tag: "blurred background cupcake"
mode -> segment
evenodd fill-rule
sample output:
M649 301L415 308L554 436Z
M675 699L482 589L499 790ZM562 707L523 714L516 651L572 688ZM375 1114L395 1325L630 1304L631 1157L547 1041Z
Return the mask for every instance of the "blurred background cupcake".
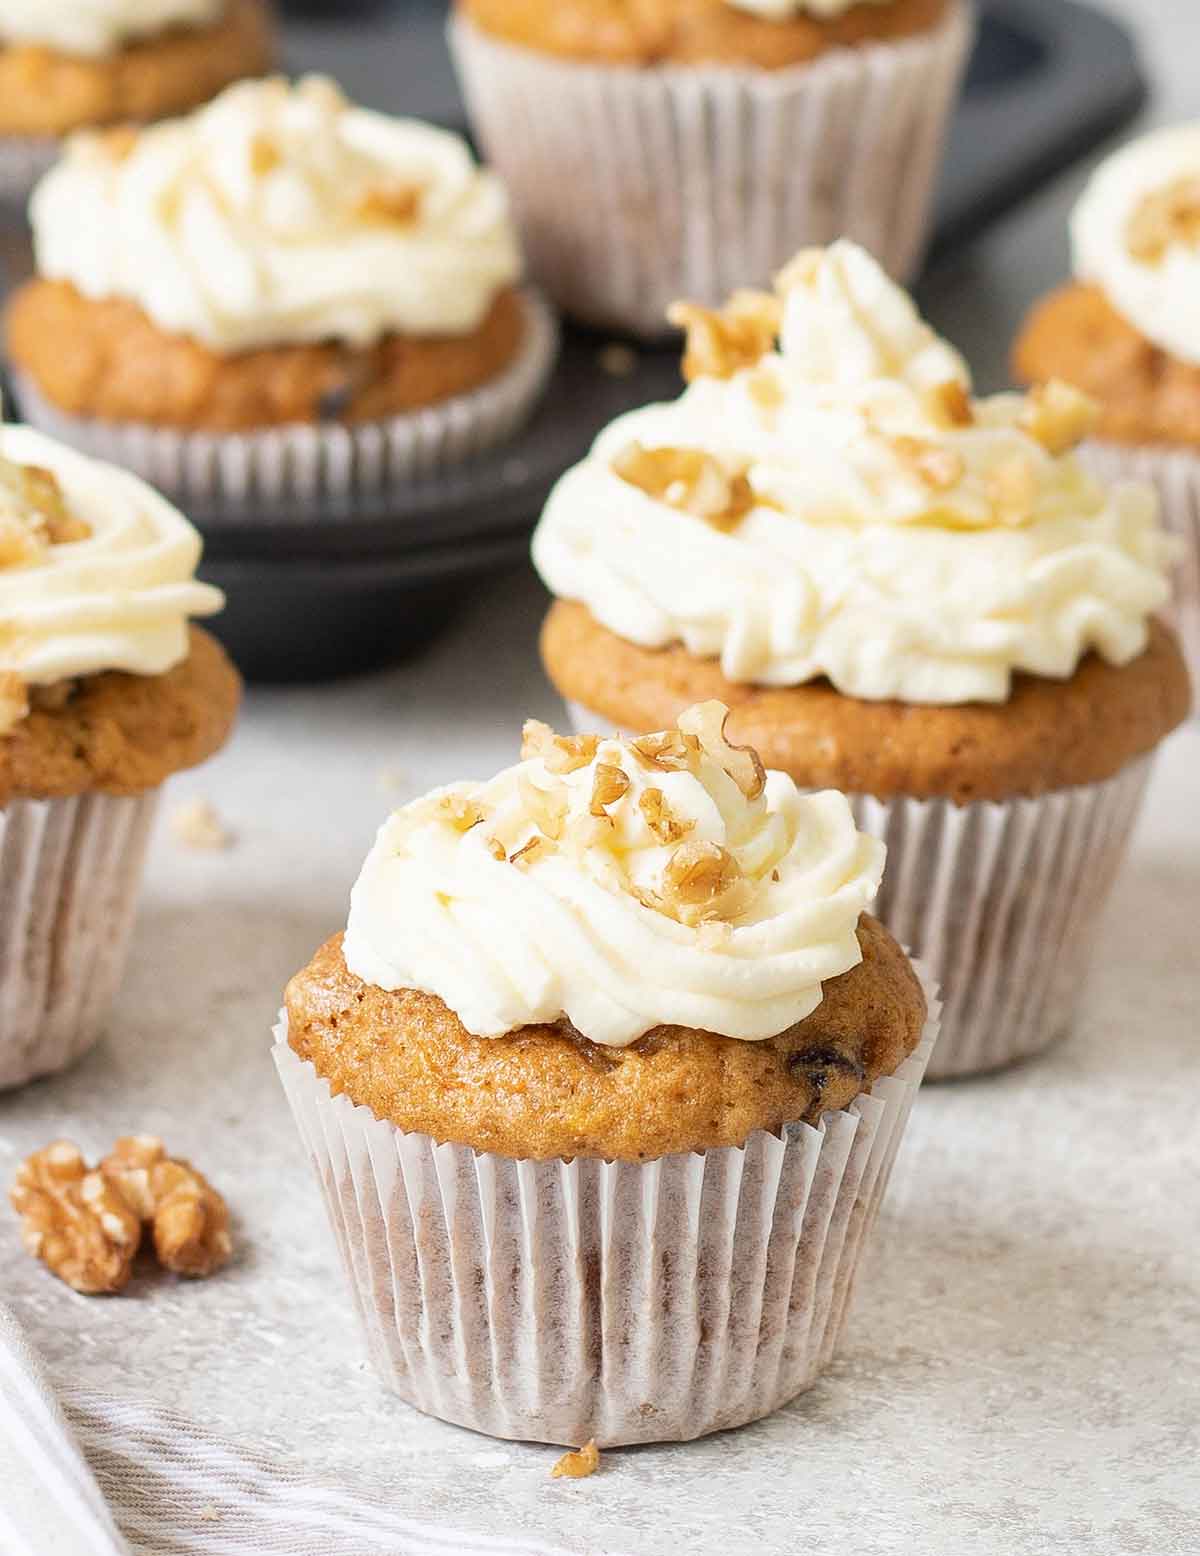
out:
M38 274L10 299L6 339L25 419L86 450L119 461L173 494L203 501L256 499L258 505L367 492L450 465L508 436L531 409L552 368L556 338L552 318L534 294L520 289L521 256L500 182L478 168L464 142L450 132L353 108L329 79L308 77L294 86L280 79L236 85L194 116L148 128L77 137L31 201Z
M275 54L272 13L267 0L0 0L0 198L21 198L57 155L60 138L78 129L128 122L147 122L195 108L241 77L261 75L271 67Z
M846 243L800 255L781 277L777 294L741 294L726 312L679 310L690 331L682 398L623 416L555 489L534 539L534 562L556 596L541 640L548 675L587 729L600 717L625 730L656 729L697 698L718 697L732 707L732 730L802 785L851 793L860 822L887 840L891 865L878 910L893 933L928 961L946 996L944 1031L930 1074L984 1071L1047 1046L1069 1023L1094 924L1123 853L1157 743L1187 715L1189 680L1175 636L1154 614L1167 603L1170 549L1149 487L1097 484L1070 453L1090 425L1090 404L1066 385L975 401L967 367L864 251Z
M0 427L0 1088L64 1068L97 1040L125 962L144 856L161 786L170 774L203 761L226 741L238 707L240 679L218 644L188 618L213 614L223 606L220 592L195 580L201 540L182 515L132 475L91 461L26 428Z
M1134 477L1152 482L1159 494L1166 524L1184 539L1175 609L1193 678L1200 677L1200 318L1195 301L1200 290L1200 123L1158 130L1126 146L1097 169L1072 215L1075 279L1034 306L1017 341L1013 358L1017 376L1026 382L1056 376L1089 393L1100 407L1094 436L1080 452L1085 461L1104 478Z
M527 723L521 762L485 784L452 784L406 806L384 823L353 892L349 922L289 984L275 1059L321 1185L373 1358L385 1381L422 1410L495 1436L572 1444L690 1439L762 1417L811 1384L835 1351L860 1260L937 1027L921 982L896 942L863 911L877 891L885 849L858 830L842 795L801 796L791 779L725 740L723 706L684 710L677 726L640 741L556 736L543 724Z
M662 335L667 304L682 295L715 305L736 286L763 284L798 246L847 235L868 246L894 275L908 278L922 254L947 119L957 94L970 36L969 12L962 0L667 0L654 6L615 6L608 0L565 0L553 6L507 0L458 0L450 36L471 119L484 148L510 187L534 274L566 312L586 323Z

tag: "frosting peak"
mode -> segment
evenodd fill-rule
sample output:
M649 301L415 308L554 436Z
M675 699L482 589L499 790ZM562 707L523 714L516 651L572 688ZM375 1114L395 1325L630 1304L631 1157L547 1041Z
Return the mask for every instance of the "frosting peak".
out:
M821 982L858 965L858 917L878 890L884 846L857 831L847 800L834 793L804 796L784 774L765 772L755 753L725 740L726 708L710 702L681 715L678 728L635 740L555 736L546 726L527 724L521 763L487 783L454 785L403 808L386 822L355 886L344 947L347 964L359 977L384 989L415 988L438 995L476 1036L499 1036L516 1028L566 1019L596 1044L625 1046L660 1024L682 1024L745 1040L766 1040L808 1015L821 1000Z
M1004 700L1014 671L1068 677L1090 648L1124 664L1145 647L1148 615L1166 602L1169 549L1150 490L1132 485L1103 490L1071 454L1091 423L1091 403L1063 384L1046 385L1030 394L973 399L967 366L863 250L844 242L800 255L781 275L776 295L739 293L726 311L676 308L672 317L688 326L687 390L677 401L637 410L604 430L586 461L560 479L534 538L534 560L554 593L581 601L609 629L647 647L679 641L699 657L719 657L727 679L786 686L825 675L847 696L941 703Z
M519 253L503 190L494 176L477 168L463 140L447 131L351 107L331 81L310 76L294 86L280 79L238 83L190 117L149 127L133 136L91 133L73 137L63 159L36 190L31 207L39 272L95 298L124 297L136 303L165 331L192 337L220 352L334 340L365 347L391 331L425 335L469 333L480 325L499 291L520 277Z
M106 55L133 40L146 38L175 27L201 27L215 23L225 8L226 0L0 0L0 43L44 45L62 52L90 56Z

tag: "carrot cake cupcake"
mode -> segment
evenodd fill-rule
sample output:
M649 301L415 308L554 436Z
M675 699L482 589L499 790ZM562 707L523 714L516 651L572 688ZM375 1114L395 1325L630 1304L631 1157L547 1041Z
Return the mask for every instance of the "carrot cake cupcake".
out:
M1054 375L1086 391L1098 404L1096 431L1082 453L1103 478L1133 477L1150 481L1158 490L1166 523L1183 538L1184 551L1178 579L1176 617L1194 679L1200 672L1200 331L1195 300L1200 282L1200 123L1160 130L1133 142L1099 167L1071 218L1075 278L1034 307L1015 346L1014 370L1024 381Z
M272 15L267 0L0 0L0 196L22 196L57 154L58 138L78 129L129 121L147 122L194 108L240 77L260 75L270 68L274 54Z
M38 276L17 292L8 310L6 339L28 419L89 452L107 454L171 491L205 498L338 496L423 474L508 436L531 407L552 365L555 338L547 310L519 286L521 260L503 189L493 175L479 169L461 138L430 126L353 108L327 79L308 78L293 86L280 79L236 85L194 116L141 131L78 136L31 201Z
M26 428L0 427L0 1087L11 1087L68 1065L96 1041L124 967L143 859L161 785L172 772L203 762L230 733L240 695L240 680L218 643L188 619L213 614L224 604L220 592L194 578L201 551L199 536L177 511L132 475L85 458Z
M1107 488L1086 474L1070 450L1090 426L1090 404L1064 384L977 401L966 366L863 250L843 243L800 255L781 276L776 294L739 294L726 312L676 309L689 331L686 392L674 403L646 407L615 422L553 492L534 540L534 561L557 599L543 628L543 655L551 679L588 729L599 720L633 732L660 727L697 698L718 698L732 707L731 730L803 786L849 792L861 823L887 838L891 861L878 912L899 939L929 961L948 1003L931 1075L986 1070L1043 1047L1067 1028L1096 918L1123 852L1157 743L1187 715L1189 681L1175 637L1154 615L1167 602L1171 543L1161 530L1153 491L1131 483Z
M811 1384L836 1347L855 1273L937 1027L921 981L892 937L864 912L878 888L885 850L857 829L845 798L832 792L809 796L724 736L726 709L713 702L681 712L677 726L640 740L558 735L528 723L520 763L485 783L453 784L403 808L384 824L353 891L347 932L328 941L289 985L275 1058L323 1190L372 1353L384 1379L419 1409L497 1436L573 1444L687 1439L762 1417Z
M897 277L912 274L923 252L936 174L970 39L970 10L963 0L652 0L633 6L606 0L457 0L450 38L479 140L510 186L534 273L564 310L586 322L652 336L663 333L668 302L682 295L716 306L736 284L763 284L798 247L847 235L866 245Z

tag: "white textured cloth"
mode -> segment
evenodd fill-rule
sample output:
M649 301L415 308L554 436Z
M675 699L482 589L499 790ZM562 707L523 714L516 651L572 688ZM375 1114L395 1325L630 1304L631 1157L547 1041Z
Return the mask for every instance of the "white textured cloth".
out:
M342 1490L303 1462L286 1463L206 1433L187 1417L149 1402L86 1390L68 1393L59 1406L40 1359L9 1311L0 1305L0 1553L4 1556L568 1556L560 1548L521 1536L479 1534L415 1521L364 1493Z

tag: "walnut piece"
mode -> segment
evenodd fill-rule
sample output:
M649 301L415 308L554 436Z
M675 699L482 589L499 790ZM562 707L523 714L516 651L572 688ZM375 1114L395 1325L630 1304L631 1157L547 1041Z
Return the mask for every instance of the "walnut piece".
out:
M173 1273L196 1278L208 1277L227 1263L232 1253L227 1204L204 1176L185 1160L170 1158L162 1141L150 1135L119 1138L109 1156L102 1161L99 1171L152 1233L155 1250L160 1263Z
M744 901L744 879L735 858L720 845L712 842L689 840L679 845L669 859L664 871L661 896L663 909L682 923L696 925L707 919L726 919L735 915Z
M960 428L973 425L975 417L967 387L957 380L946 380L928 392L925 402L928 413L941 427Z
M594 1437L582 1449L565 1453L554 1465L551 1471L552 1478L585 1478L595 1473L599 1465L600 1454Z
M599 743L597 735L559 736L547 725L540 721L530 719L524 723L521 756L523 761L541 757L549 773L564 775L582 768L594 759Z
M695 735L687 735L676 729L655 733L634 739L631 743L631 750L649 767L665 771L693 771L701 752L700 742Z
M0 459L0 567L27 565L41 559L49 546L87 539L91 533L90 527L70 512L56 477L50 472L37 466L27 466Z
M966 468L963 458L955 451L913 436L896 436L889 440L891 448L905 468L933 492L950 490L962 480Z
M1126 228L1126 245L1131 256L1140 263L1155 266L1162 264L1168 249L1175 244L1200 246L1200 176L1186 175L1147 196L1136 208Z
M597 763L595 771L589 809L591 816L603 819L607 817L607 807L621 799L628 792L630 785L629 777L620 766L607 763Z
M447 824L460 833L466 833L485 819L485 809L478 801L462 793L453 792L439 796L436 805L436 815L438 820Z
M649 449L634 441L618 452L611 465L615 474L653 498L699 518L721 530L733 529L756 504L757 498L747 477L748 462L727 460L701 450L664 447Z
M18 1169L10 1200L22 1219L21 1240L26 1251L43 1262L51 1272L77 1292L88 1294L115 1294L127 1284L141 1240L141 1221L118 1188L99 1171L89 1171L80 1151L69 1141L60 1140L29 1157Z
M1033 466L1029 459L1020 455L1013 455L995 465L988 474L986 482L987 494L999 522L1014 527L1024 523L1031 517L1037 494L1037 480Z
M171 825L175 838L186 847L198 851L220 852L232 848L235 842L234 834L223 822L215 808L207 801L196 799L177 808L171 816Z
M693 706L680 715L677 726L683 734L695 737L706 754L721 767L738 787L747 800L756 800L764 792L766 779L765 768L757 752L751 747L736 746L728 739L726 728L730 713L726 705L715 699Z
M716 310L685 302L676 302L667 310L668 321L686 332L682 374L689 383L700 376L727 380L740 370L754 365L775 346L782 324L782 301L772 294L753 290L736 291L722 309Z
M258 134L251 140L249 160L252 173L258 177L267 176L281 166L284 160L282 152L277 142L267 135Z
M680 817L670 808L665 795L661 789L652 786L645 788L639 798L639 809L652 833L659 842L669 845L681 841L694 827L694 821Z
M552 840L540 834L535 834L531 839L509 857L509 863L522 869L526 868L538 859L555 850L556 845Z
M1033 388L1028 395L1019 419L1019 425L1041 444L1053 456L1063 455L1079 445L1094 429L1099 417L1099 406L1092 398L1061 380L1050 380Z
M524 772L518 775L518 790L525 810L542 834L548 839L557 840L562 837L568 810L568 800L566 788L560 781L547 790L534 783Z
M421 183L396 181L369 189L359 203L357 210L359 217L366 221L399 225L411 224L419 218L426 190Z

